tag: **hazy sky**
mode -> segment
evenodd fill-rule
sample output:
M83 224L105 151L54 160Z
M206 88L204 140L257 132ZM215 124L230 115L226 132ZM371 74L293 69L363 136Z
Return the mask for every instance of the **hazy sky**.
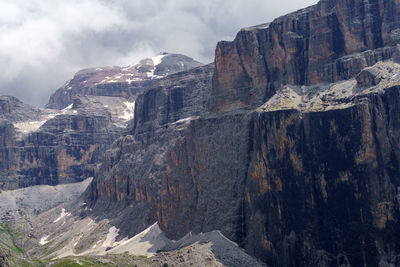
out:
M143 58L156 55L162 51L185 54L205 63L213 61L215 45L220 40L232 40L240 28L268 22L280 15L314 4L318 0L163 0L0 0L0 95L13 95L30 104L41 106L46 104L51 93L70 79L77 70L88 67L132 64Z

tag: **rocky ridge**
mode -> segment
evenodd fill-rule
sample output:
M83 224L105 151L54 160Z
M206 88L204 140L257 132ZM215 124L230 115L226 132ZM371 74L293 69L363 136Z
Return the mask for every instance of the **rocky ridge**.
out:
M118 97L122 97L126 99L134 100L136 96L145 91L152 81L162 77L182 71L188 70L195 67L201 66L202 64L184 55L164 53L158 56L141 60L139 63L123 67L105 67L86 69L77 72L71 80L66 82L64 86L58 89L55 93L51 95L49 102L46 107L58 109L63 109L72 103L74 96L79 95L109 96Z
M81 70L73 78L51 96L48 106L57 109L45 108L36 108L25 104L13 97L3 96L0 100L1 111L0 116L1 141L0 150L0 189L14 189L27 186L43 184L56 185L60 183L78 182L93 176L94 171L104 152L125 129L128 123L134 116L135 99L155 81L170 74L195 67L202 64L188 57L177 54L163 54L150 59L145 59L136 64L125 67L107 67Z
M155 79L146 74L146 90L137 96L116 94L124 99L135 100L135 115L121 135L102 156L99 168L94 170L94 179L78 202L67 203L37 216L35 238L29 242L42 245L31 248L30 252L38 257L55 256L75 256L88 251L100 254L110 251L138 253L137 241L146 236L168 244L154 247L168 250L156 254L153 259L176 263L182 259L184 263L194 263L205 256L214 265L253 262L246 254L238 260L230 257L224 263L218 256L233 248L232 241L247 253L272 266L399 266L400 175L399 66L400 1L374 0L364 1L358 0L344 1L322 0L316 5L279 18L270 23L242 29L233 42L221 42L217 45L215 63ZM93 112L105 104L106 93L99 93L103 85L95 85L82 91L94 91L92 98L80 98L72 105L71 109L93 105ZM68 97L52 97L62 108L72 101ZM66 87L55 94L72 91L79 95L79 89ZM1 104L3 111L9 113L15 104ZM113 111L108 113L112 125L119 125L112 118ZM193 249L197 252L188 256L183 253ZM156 72L153 60L149 73ZM102 73L97 79L101 84L105 78ZM211 247L221 242L223 249ZM245 252L232 249L236 256ZM8 144L12 139L5 137L3 143ZM4 132L14 132L12 127Z
M118 139L105 158L86 194L86 201L93 210L92 216L103 216L100 212L106 210L115 225L121 228L121 233L138 233L156 219L168 238L178 239L191 231L195 233L219 230L227 237L236 242L248 252L272 266L387 266L398 264L399 244L394 236L398 236L399 209L398 196L399 180L398 122L399 84L399 35L400 1L322 1L316 5L277 19L271 23L241 30L233 42L220 42L217 47L212 85L207 96L190 96L194 98L202 97L207 103L200 116L188 113L180 114L179 109L174 109L174 101L157 102L158 96L173 95L173 88L159 88L150 95L144 94L136 100L134 123L128 135ZM166 116L172 110L178 110L176 116ZM187 99L183 104L197 101ZM128 226L123 221L133 222Z

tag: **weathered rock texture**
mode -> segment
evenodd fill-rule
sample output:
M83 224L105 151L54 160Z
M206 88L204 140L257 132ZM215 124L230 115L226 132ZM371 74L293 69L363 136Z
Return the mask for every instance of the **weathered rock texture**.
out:
M184 135L185 130L193 119L206 111L208 98L210 94L213 71L213 64L172 75L157 81L142 95L136 100L134 122L130 127L129 134L118 139L104 156L103 162L87 193L87 203L92 206L94 214L102 217L113 218L123 234L133 234L142 231L157 220L156 204L159 199L161 184L161 178L166 172L166 159L170 149Z
M0 97L0 189L13 189L26 186L43 184L56 185L60 183L76 182L92 176L104 153L116 138L125 130L128 123L134 116L135 99L160 78L165 77L171 74L203 65L187 56L175 54L164 54L153 58L141 60L138 64L125 67L107 67L81 70L69 81L52 95L47 107L52 109L43 109L31 107L12 97ZM181 99L173 99L176 103L174 108L181 108ZM176 88L178 98L180 89Z
M268 24L242 29L233 42L220 42L217 46L215 59L216 67L213 83L213 96L210 107L214 110L224 110L238 106L259 105L266 101L283 84L290 84L309 85L326 82L332 82L350 78L359 73L364 67L372 65L379 61L391 58L394 52L394 47L400 42L400 1L372 0L367 1L359 0L322 0L316 5L279 18Z
M203 68L180 74L176 80L160 80L160 87L155 86L136 100L135 119L129 134L117 140L105 157L100 169L86 194L86 200L96 216L114 218L112 222L121 228L121 233L134 234L144 229L156 220L169 237L176 239L191 231L206 232L217 229L271 266L395 266L400 264L400 202L400 129L399 110L400 68L399 64L400 0L334 1L329 0L277 19L271 23L241 30L233 42L220 42L216 48L215 70L211 87ZM180 78L187 82L179 86Z
M120 134L124 126L124 121L118 118L113 118L110 111L101 104L92 100L83 105L84 98L77 98L75 105L61 111L35 108L30 107L11 97L2 97L3 102L13 109L7 108L8 112L0 117L0 189L11 189L42 184L56 185L60 183L66 183L80 181L93 175L94 169L99 162L103 153ZM119 106L124 107L122 99Z
M74 77L52 95L47 106L49 108L61 109L66 107L72 103L74 96L79 95L107 96L120 97L133 100L141 93L143 93L152 83L156 79L175 73L197 67L202 65L202 64L186 56L177 54L164 54L151 59L146 59L142 60L137 64L124 67L104 67L80 70Z

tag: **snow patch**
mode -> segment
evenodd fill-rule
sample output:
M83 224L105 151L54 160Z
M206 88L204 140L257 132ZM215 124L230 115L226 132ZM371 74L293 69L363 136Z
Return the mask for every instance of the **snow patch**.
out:
M119 234L119 229L114 226L112 226L109 230L109 231L106 237L106 240L103 242L102 247L112 247L115 241L115 239Z
M126 82L130 84L135 81L140 81L143 79L137 78L129 79L129 78L125 80Z
M26 134L37 131L47 120L42 120L44 121L31 121L21 122L14 124L14 127L19 131L24 134Z
M124 110L123 114L118 117L121 119L122 119L126 121L131 120L134 116L135 101L133 102L124 102L124 104L126 107Z
M49 114L42 119L44 120L36 121L27 121L15 123L14 126L17 130L23 134L29 134L29 133L37 131L41 126L49 120L60 114Z
M67 212L66 211L63 207L60 215L57 219L55 219L53 223L55 223L66 217L70 216L72 214Z
M195 117L191 116L192 117L187 117L179 120L174 123L177 124L189 122L194 119L198 118L199 117Z
M142 232L131 238L130 239L122 240L119 245L108 251L110 253L122 253L127 252L133 255L144 255L151 256L159 250L161 249L171 242L165 235L159 227L157 222L153 224Z
M70 104L70 105L63 109L63 111L66 111L72 109L73 105L74 104Z
M47 238L50 236L48 235L43 237L42 237L40 241L39 242L40 245L44 245L48 243L50 241L47 241Z

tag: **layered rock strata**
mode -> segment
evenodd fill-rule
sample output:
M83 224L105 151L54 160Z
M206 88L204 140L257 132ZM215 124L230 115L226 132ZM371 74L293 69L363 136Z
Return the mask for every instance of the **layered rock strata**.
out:
M316 5L277 19L271 23L241 30L233 42L222 42L217 45L212 87L201 92L208 95L190 95L208 103L198 118L194 108L190 108L184 116L172 115L179 97L172 97L174 90L166 84L137 99L135 112L136 116L129 135L119 139L108 153L86 196L94 215L102 216L101 211L108 210L123 232L132 234L142 230L156 220L170 238L176 239L190 232L207 232L216 229L271 266L387 266L399 264L400 246L398 241L400 212L399 203L399 128L398 114L400 81L399 56L400 1L372 1L321 1ZM182 98L182 106L199 103L190 99Z

